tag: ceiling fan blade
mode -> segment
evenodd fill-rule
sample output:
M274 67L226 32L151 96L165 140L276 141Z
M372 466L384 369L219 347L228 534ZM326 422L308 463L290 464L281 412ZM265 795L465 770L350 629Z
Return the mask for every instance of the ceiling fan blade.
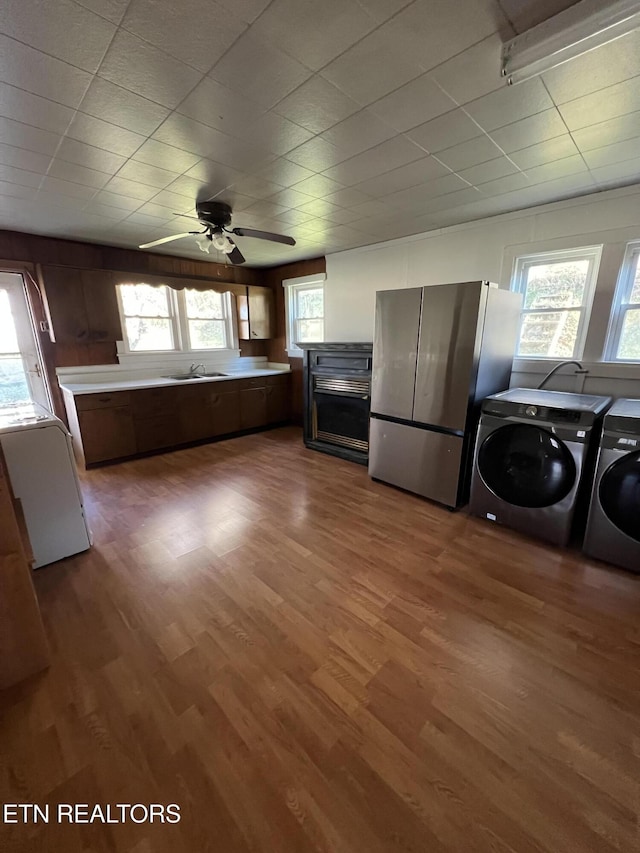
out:
M202 233L200 232L185 232L163 238L143 244L139 245L138 249L144 249L153 247L195 234Z
M235 244L233 250L229 253L227 255L231 263L235 265L244 263L246 259Z
M238 236L252 237L285 244L292 246L296 244L295 240L291 237L270 232L259 230L238 227L231 229L231 233Z

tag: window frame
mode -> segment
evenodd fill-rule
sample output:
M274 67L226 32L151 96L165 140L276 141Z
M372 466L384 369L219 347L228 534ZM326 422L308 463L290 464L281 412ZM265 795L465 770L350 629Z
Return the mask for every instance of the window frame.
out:
M583 358L603 248L603 244L589 246L532 253L515 256L514 261L510 289L522 295L524 304L526 292L528 270L533 266L571 261L589 261L582 304L571 309L555 308L521 308L515 358L519 360L531 360L544 363L561 361L565 359L579 359ZM579 311L580 316L573 353L567 356L526 354L519 351L524 318L529 314L558 313L564 310Z
M633 289L636 271L640 268L640 240L635 240L627 243L622 263L619 270L606 339L604 361L616 364L627 364L636 365L640 363L640 358L636 359L621 358L617 355L620 345L625 318L628 312L635 310L640 311L640 301L632 303L629 301Z
M131 282L121 281L116 286L117 300L123 331L122 347L117 348L124 354L137 357L193 354L201 357L217 353L227 353L235 351L238 345L232 300L229 292L212 291L220 295L223 307L226 346L217 348L192 348L191 343L191 336L189 328L190 319L187 312L185 290L194 288L176 289L167 284L159 284L136 280ZM146 349L131 350L126 329L126 318L146 315L127 315L124 310L121 287L129 285L149 284L149 286L165 288L169 313L170 327L173 345L171 349L152 350Z
M325 295L326 273L318 273L306 276L283 280L282 284L285 289L286 339L286 349L289 357L303 357L304 350L296 345L296 335L297 325L300 320L297 316L296 309L297 296L301 291L321 288L323 295L323 313L321 318L310 318L314 319L322 319L322 340L317 343L325 341L325 320L326 316L325 303Z

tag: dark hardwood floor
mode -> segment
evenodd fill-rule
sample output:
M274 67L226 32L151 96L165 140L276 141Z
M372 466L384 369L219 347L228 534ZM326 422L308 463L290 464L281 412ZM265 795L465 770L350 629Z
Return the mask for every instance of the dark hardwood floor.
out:
M2 695L0 741L2 801L12 803L178 803L183 817L178 824L0 826L2 851L125 851L129 853L311 853L441 853L606 853L640 851L640 577L607 567L370 481L365 468L304 449L297 429L288 428L94 470L82 477L95 543L92 551L36 572L36 585L53 654L51 670Z

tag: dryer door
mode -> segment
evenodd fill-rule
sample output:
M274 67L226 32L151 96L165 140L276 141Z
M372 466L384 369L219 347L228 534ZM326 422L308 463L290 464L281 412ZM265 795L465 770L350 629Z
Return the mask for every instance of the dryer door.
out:
M640 451L626 455L611 465L602 476L599 489L599 497L602 508L608 518L617 528L636 541L640 543Z
M487 486L496 496L509 504L522 507L539 508L551 506L561 501L573 488L577 475L575 462L570 451L563 442L549 431L535 425L521 424L510 424L496 430L487 437L479 449L477 465L479 473Z

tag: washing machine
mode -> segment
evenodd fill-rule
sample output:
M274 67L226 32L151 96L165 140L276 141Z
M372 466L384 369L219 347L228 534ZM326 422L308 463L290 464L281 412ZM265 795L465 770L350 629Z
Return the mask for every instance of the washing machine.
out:
M592 470L603 415L611 403L611 398L598 396L519 388L492 395L483 401L475 448L470 503L471 513L562 546L568 544L579 502L588 492L584 487L585 478Z
M640 400L621 399L614 404L605 417L597 464L583 549L586 554L635 572L640 572Z

